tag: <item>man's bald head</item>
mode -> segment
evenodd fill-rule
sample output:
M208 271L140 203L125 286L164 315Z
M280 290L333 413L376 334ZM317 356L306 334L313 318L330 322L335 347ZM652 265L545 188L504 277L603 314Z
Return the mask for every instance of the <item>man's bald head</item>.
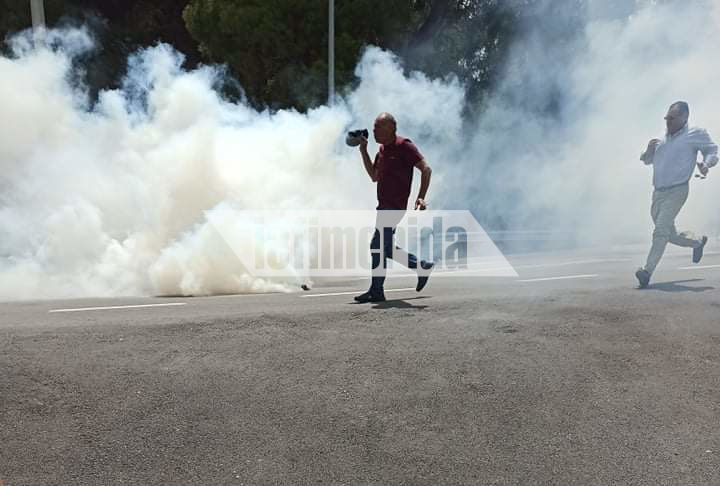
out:
M397 124L395 119L393 115L389 113L385 112L382 112L376 119L376 123L386 124L390 124L392 127L396 129Z
M383 112L375 120L373 131L375 139L377 142L384 145L394 143L396 138L397 122L391 113Z

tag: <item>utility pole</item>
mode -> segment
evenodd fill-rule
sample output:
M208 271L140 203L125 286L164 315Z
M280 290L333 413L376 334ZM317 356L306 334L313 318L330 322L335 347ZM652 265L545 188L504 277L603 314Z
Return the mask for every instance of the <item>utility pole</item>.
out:
M328 15L329 13L329 34L328 57L328 104L332 106L334 104L335 92L335 23L334 0L329 0Z
M32 17L32 24L34 29L45 28L44 0L30 0L31 13Z
M44 40L45 26L44 0L30 0L30 4L34 39L36 44L41 44Z

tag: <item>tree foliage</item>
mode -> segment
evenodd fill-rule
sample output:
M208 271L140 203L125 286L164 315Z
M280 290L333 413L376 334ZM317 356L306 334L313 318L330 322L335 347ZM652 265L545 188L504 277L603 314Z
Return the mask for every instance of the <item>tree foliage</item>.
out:
M336 76L339 87L351 83L353 71L363 47L370 44L394 50L404 59L408 68L421 70L432 76L457 75L468 88L469 99L479 101L492 84L512 39L514 28L525 2L516 0L336 0ZM292 106L303 108L322 102L327 95L328 0L191 0L183 13L188 29L199 43L201 51L208 59L228 63L233 74L240 80L250 99L277 107Z
M128 55L142 47L166 41L186 55L188 68L202 62L226 64L232 76L238 79L249 100L257 106L308 108L327 100L328 0L105 0L45 0L46 16L50 26L82 22L91 25L99 41L99 50L85 61L91 90L117 86L124 73ZM551 45L568 44L583 27L585 13L592 10L627 16L629 0L336 0L336 78L338 90L352 84L354 69L364 46L371 44L390 49L399 54L408 69L418 69L434 77L456 75L466 86L470 105L478 106L505 70L509 49L518 35L533 29L535 25L554 25L553 29L540 35ZM30 27L30 10L28 0L0 0L0 36Z
M306 107L319 102L327 97L326 91L328 44L328 0L191 0L183 14L189 30L200 44L201 52L213 61L227 62L251 99L277 106L293 106ZM402 0L356 0L336 2L336 75L339 86L349 82L362 45L373 44L383 47L400 47L415 30L424 13L426 2Z

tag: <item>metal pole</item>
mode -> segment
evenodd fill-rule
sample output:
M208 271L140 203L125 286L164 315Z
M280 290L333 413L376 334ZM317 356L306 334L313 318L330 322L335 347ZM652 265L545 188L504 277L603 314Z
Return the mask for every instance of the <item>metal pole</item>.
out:
M33 28L36 30L40 28L45 28L44 0L30 0L31 11Z
M335 23L334 0L329 0L329 7L328 11L329 15L329 35L328 58L328 104L333 106L335 95Z
M40 45L44 42L46 25L45 24L44 0L30 0L31 13L33 29L33 35L36 45Z

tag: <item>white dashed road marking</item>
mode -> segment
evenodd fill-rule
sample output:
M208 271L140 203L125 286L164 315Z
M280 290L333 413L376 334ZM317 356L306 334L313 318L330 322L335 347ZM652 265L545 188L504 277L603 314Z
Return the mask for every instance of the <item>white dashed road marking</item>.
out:
M79 308L69 309L58 309L50 310L49 313L81 312L84 311L110 310L119 309L145 308L152 307L158 307L181 306L186 305L186 303L164 303L160 304L155 304L133 305L118 306L96 307Z
M720 268L720 265L707 265L703 266L693 265L695 266L679 267L679 270L686 270L703 269L707 269Z
M527 265L519 265L513 267L515 268L539 268L550 267L565 266L585 264L598 263L616 263L633 261L632 259L626 258L621 259L595 259L581 260L562 262L550 263Z
M567 276L551 277L531 279L519 280L519 282L536 282L547 281L557 280L580 279L584 279L595 278L600 275L595 274L590 275L577 275Z

